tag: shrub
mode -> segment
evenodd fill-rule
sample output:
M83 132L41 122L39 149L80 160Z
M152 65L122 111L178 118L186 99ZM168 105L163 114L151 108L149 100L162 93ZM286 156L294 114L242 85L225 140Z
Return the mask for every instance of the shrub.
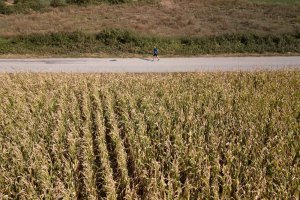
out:
M127 3L141 1L145 1L150 3L153 2L152 3L156 1L151 0L151 1L149 0L95 0L98 2L107 2L111 4L118 4Z
M3 0L0 0L0 14L11 14L13 12L13 8L9 6L6 6Z
M243 34L229 34L207 37L183 37L179 38L173 37L165 37L143 36L127 30L113 29L106 29L97 34L89 34L80 32L66 33L36 34L11 38L15 46L24 48L23 44L25 44L25 49L30 49L37 52L39 48L43 48L46 51L52 52L51 48L55 48L61 53L68 54L72 52L99 52L99 50L114 54L125 53L145 54L150 52L154 46L158 46L160 50L161 54L174 55L188 55L211 54L236 53L253 53L276 52L284 53L289 52L300 52L300 38L293 34L271 35ZM6 51L9 52L9 47Z
M67 0L67 3L72 3L81 5L86 4L92 3L91 2L91 0Z
M39 11L43 10L48 6L50 5L50 1L48 0L19 0L15 2L15 11L18 12L25 13L31 11L29 10Z
M114 4L118 4L123 3L132 2L132 0L108 0L108 2Z
M53 7L57 7L66 5L66 1L64 0L51 0L50 5Z
M107 45L113 44L117 44L119 43L123 44L130 43L136 43L137 39L137 35L130 31L118 29L106 29L104 30L98 34L97 33L96 39L101 41Z

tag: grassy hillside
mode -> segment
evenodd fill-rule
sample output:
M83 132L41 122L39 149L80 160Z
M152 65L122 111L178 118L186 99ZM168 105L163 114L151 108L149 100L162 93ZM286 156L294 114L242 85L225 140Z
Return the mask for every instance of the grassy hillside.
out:
M46 12L33 12L28 14L10 15L0 15L0 36L7 36L24 35L36 33L63 32L71 32L78 31L90 33L97 33L104 29L111 28L120 28L137 32L144 35L175 36L204 36L217 35L227 33L247 33L272 34L293 33L300 29L300 4L292 5L264 4L241 0L190 0L189 3L182 1L169 1L150 4L146 3L142 3L115 5L104 4L92 6L70 6L50 9Z
M297 1L288 3L261 2L242 0L189 0L188 2L181 0L163 0L159 1L135 1L130 3L112 4L101 1L91 1L92 5L88 4L82 5L69 4L57 7L44 6L42 10L37 11L33 8L24 5L32 1L18 1L16 5L5 6L25 9L30 8L26 12L14 13L7 15L0 15L0 36L2 43L1 54L10 53L33 53L40 56L40 52L52 54L58 50L55 40L51 46L55 46L55 50L47 44L28 44L28 40L48 40L49 35L71 35L75 32L83 33L84 37L93 37L107 30L116 29L126 32L133 32L140 40L144 39L141 44L131 44L125 49L123 43L116 47L116 43L104 46L97 41L95 45L72 43L72 47L84 47L79 50L86 53L104 51L110 55L135 53L142 54L151 51L153 43L157 41L164 41L158 43L164 54L173 55L190 55L212 53L220 53L253 52L258 53L271 52L275 53L279 52L284 53L288 52L299 53L299 43L298 39L300 27L300 5ZM255 35L256 41L253 46L244 48L244 42L248 45L254 40L238 43L245 38ZM60 45L60 53L69 55L75 53L68 47ZM48 5L50 2L43 1L42 5ZM269 37L273 43L267 48L266 44L270 44ZM149 42L149 38L155 38L154 42ZM294 39L286 41L287 36ZM186 41L182 47L181 43L182 40ZM15 39L21 37L24 41ZM227 45L223 45L223 39ZM15 41L11 45L9 41Z
M0 106L0 197L4 199L35 199L39 198L52 199L95 199L100 198L117 199L227 199L232 198L257 199L299 199L299 166L300 74L298 70L289 72L231 73L152 75L99 75L29 74L0 74Z

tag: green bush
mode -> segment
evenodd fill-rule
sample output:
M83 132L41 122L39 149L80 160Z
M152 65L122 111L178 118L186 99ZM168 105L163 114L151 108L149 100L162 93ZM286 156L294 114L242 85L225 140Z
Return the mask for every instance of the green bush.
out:
M126 3L133 2L133 0L107 0L109 3L116 4Z
M3 0L0 0L0 14L11 14L13 12L13 8L9 6L6 6Z
M71 3L72 5L72 3L81 5L86 4L88 4L92 2L91 0L67 0L67 3Z
M51 0L50 5L53 7L57 7L66 5L66 0Z
M15 2L15 6L14 7L16 12L22 13L26 13L31 11L29 10L40 11L41 11L48 7L50 4L50 0L19 0Z
M61 33L41 34L35 34L27 36L20 36L16 38L14 38L13 42L16 43L24 42L31 45L36 46L51 46L66 47L68 48L76 46L81 46L87 43L91 45L94 40L95 40L93 35L88 35L81 32L66 33L62 32Z
M249 34L226 34L217 36L205 37L183 37L179 38L167 37L142 36L130 31L117 29L106 29L97 34L88 34L80 32L66 33L36 34L10 38L10 42L6 42L6 46L1 48L0 53L6 53L18 51L22 52L47 53L55 53L66 54L79 52L82 53L95 53L100 51L115 55L127 53L144 54L151 52L155 45L160 49L161 54L170 55L189 55L212 54L235 53L265 53L269 52L274 53L280 53L295 52L300 53L300 39L299 34L265 35Z
M101 41L102 42L107 45L112 45L122 43L120 44L133 43L137 44L138 36L132 32L131 31L116 29L106 29L96 35L96 39Z

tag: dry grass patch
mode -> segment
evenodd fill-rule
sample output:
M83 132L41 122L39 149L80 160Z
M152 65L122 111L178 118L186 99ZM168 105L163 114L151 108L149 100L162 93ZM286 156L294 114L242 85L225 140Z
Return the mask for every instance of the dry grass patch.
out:
M161 36L199 36L216 35L226 32L244 32L273 33L294 32L300 29L300 19L298 14L300 10L300 5L257 4L240 0L218 0L200 1L192 0L187 2L178 0L167 0L160 3L162 4L150 4L142 3L119 5L113 5L103 4L95 6L80 7L76 6L70 6L59 8L53 8L44 13L36 12L27 15L21 14L15 14L7 16L0 16L0 35L4 36L19 35L34 33L61 32L72 32L76 30L92 33L98 32L106 28L118 28L134 30L143 34L157 34Z

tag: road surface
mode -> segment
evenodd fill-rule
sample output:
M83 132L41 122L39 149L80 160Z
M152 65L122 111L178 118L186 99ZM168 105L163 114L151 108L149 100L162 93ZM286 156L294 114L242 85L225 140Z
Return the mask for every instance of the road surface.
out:
M11 73L18 72L31 72L35 73L44 72L54 72L77 73L105 73L109 72L118 73L129 72L142 73L159 72L157 73L174 72L205 72L228 71L248 71L271 70L294 69L300 69L300 56L293 56L289 57L208 57L186 58L163 58L159 61L155 61L153 62L151 58L103 58L99 59L95 58L61 58L39 59L0 59L0 72L7 72Z

